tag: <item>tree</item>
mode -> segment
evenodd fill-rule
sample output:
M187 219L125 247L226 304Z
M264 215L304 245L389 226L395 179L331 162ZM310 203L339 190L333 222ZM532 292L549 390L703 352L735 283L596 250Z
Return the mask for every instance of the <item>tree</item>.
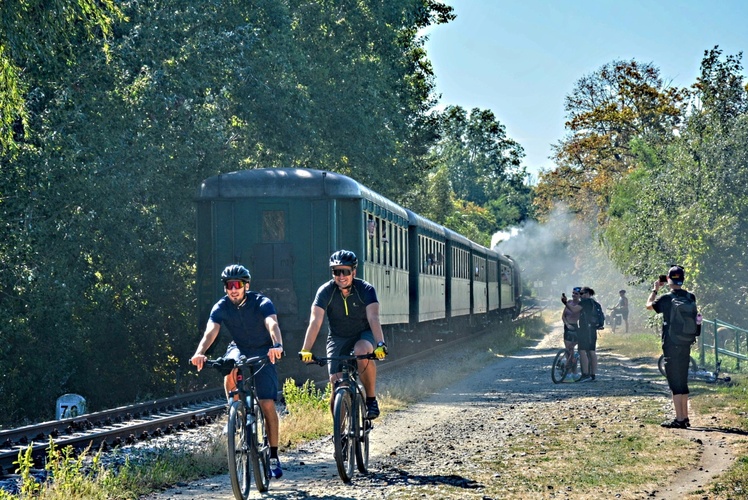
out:
M530 188L524 183L528 172L519 165L524 154L521 146L506 135L506 130L490 110L474 109L469 113L459 106L449 106L439 115L440 127L440 137L430 152L428 162L445 174L457 203L456 207L479 207L484 214L481 218L488 216L491 224L478 224L490 233L520 223L530 215ZM470 208L469 212L477 213ZM453 221L459 218L451 217Z
M0 354L0 391L13 412L0 417L3 423L38 418L57 396L68 391L83 393L94 409L175 391L183 365L199 337L194 320L194 192L202 179L218 173L261 166L310 166L356 174L356 178L392 197L408 188L401 178L421 180L409 167L422 164L417 156L427 148L435 130L424 110L431 98L430 69L417 36L421 24L448 19L452 8L426 0L373 2L227 1L198 4L184 0L119 3L131 23L114 23L106 49L77 38L72 41L72 60L38 69L44 74L29 73L27 138L12 158L6 154L0 176L2 226L0 233L0 318L7 327L0 330L0 343L11 346ZM34 373L40 391L27 392L29 373ZM330 73L321 76L310 68L329 64ZM355 125L355 134L339 136ZM49 359L55 359L55 370L48 370Z
M721 52L717 48L704 54L699 80L692 86L693 95L689 111L677 133L667 143L637 140L632 149L639 166L615 188L609 212L610 220L604 234L613 258L623 271L642 280L650 279L672 262L686 266L689 289L695 289L705 312L735 324L745 324L748 320L744 307L748 302L748 292L743 286L747 246L745 219L748 215L748 171L744 168L748 161L748 112L739 55L721 59Z
M592 218L597 217L604 219L612 187L629 173L635 165L634 156L631 151L631 140L638 138L653 142L667 141L673 129L680 124L683 114L683 103L688 94L682 90L668 87L664 84L656 67L651 64L641 64L633 60L608 63L595 72L580 79L565 100L567 119L566 125L569 135L555 146L554 154L558 169L541 174L537 190L536 204L541 213L548 213L555 200L563 200L575 211Z
M119 8L113 0L46 0L42 1L4 0L0 4L0 155L5 155L16 149L28 132L29 118L27 105L27 93L34 78L39 72L36 68L58 68L75 60L75 48L78 44L99 41L111 35L112 23L122 18Z

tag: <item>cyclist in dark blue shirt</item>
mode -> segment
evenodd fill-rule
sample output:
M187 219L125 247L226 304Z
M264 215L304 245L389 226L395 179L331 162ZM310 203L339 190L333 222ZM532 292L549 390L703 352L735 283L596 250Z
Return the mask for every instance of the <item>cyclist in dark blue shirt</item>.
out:
M233 339L223 357L237 360L242 355L249 357L267 355L271 363L263 366L255 375L255 382L260 406L265 417L270 448L270 464L271 476L277 478L282 477L282 468L278 458L279 420L275 405L278 393L278 377L274 364L283 354L282 338L275 309L270 299L258 293L249 290L251 278L248 270L240 265L230 265L224 269L221 276L226 294L212 308L203 337L190 361L201 371L207 359L205 353L218 336L222 325L227 327ZM224 379L226 394L237 389L237 370L233 369Z
M347 355L353 352L357 355L374 353L378 359L384 359L387 353L383 332L379 318L379 305L375 289L370 283L355 277L358 261L354 252L340 249L331 256L329 265L334 278L319 287L313 303L309 322L302 348L299 354L303 362L311 362L312 358L311 350L327 313L329 328L327 343L327 357ZM375 395L376 383L376 365L368 359L358 360L358 370L367 395L367 418L376 418L380 412ZM329 364L330 382L334 384L341 378L339 367Z

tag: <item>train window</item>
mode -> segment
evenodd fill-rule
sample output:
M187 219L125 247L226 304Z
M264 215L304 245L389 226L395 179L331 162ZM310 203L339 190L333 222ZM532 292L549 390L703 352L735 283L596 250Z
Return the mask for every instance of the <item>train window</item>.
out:
M262 211L262 238L264 242L270 242L285 241L285 211Z

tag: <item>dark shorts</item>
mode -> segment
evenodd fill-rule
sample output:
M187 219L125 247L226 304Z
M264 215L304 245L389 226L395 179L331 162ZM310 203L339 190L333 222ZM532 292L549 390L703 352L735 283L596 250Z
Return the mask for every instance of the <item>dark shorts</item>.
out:
M274 364L268 363L259 368L255 375L255 385L258 399L264 399L278 401L278 394L279 386L276 368ZM232 341L228 347L226 352L223 357L237 360L242 354L237 346ZM244 354L248 357L259 356L267 353L267 349L257 351ZM244 373L251 368L246 367L242 369Z
M564 325L564 341L569 342L576 343L578 342L577 329L574 327L569 328L569 326L565 324Z
M578 339L578 351L596 351L597 332L595 329L590 332L586 332L579 330L577 335Z
M624 320L627 320L629 315L629 310L627 309L621 309L617 312L621 315Z
M665 357L665 371L669 387L673 395L678 395L689 394L688 381L688 373L690 365L690 355L691 345L681 346L668 343L663 345L663 353Z
M357 336L351 337L338 337L328 336L326 346L327 357L342 356L352 354L355 344L360 340L367 340L371 345L373 349L376 344L371 330L365 330ZM330 375L342 371L338 363L328 363L328 371Z

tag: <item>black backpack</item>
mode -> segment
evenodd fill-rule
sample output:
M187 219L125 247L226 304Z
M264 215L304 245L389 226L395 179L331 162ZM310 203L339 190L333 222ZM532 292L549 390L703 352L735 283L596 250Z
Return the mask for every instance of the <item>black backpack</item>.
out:
M701 333L696 323L697 309L695 301L692 294L688 293L684 294L677 294L671 293L672 299L671 298L670 317L668 323L668 334L672 343L679 345L691 345L696 341L696 337Z
M600 303L596 301L592 301L594 302L594 307L596 318L596 330L600 330L604 329L605 321L605 315L602 307Z
M591 318L587 318L583 308L582 314L580 317L580 324L586 324L592 329L599 330L604 329L605 319L605 315L602 307L600 303L592 299L593 306L593 313Z

